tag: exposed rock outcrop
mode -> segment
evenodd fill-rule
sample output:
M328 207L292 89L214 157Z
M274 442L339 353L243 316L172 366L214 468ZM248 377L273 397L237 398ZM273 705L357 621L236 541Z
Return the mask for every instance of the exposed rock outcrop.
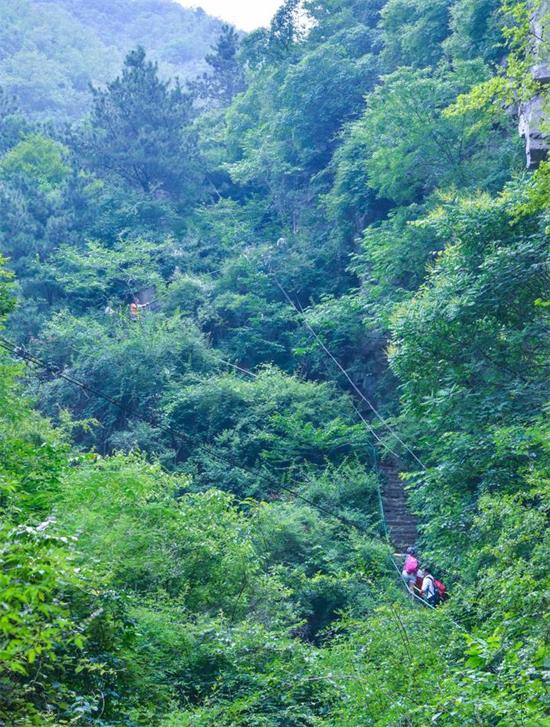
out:
M519 133L525 138L526 146L526 161L528 169L534 169L547 157L550 149L550 132L545 127L548 123L548 95L542 92L543 88L550 83L550 64L549 47L550 41L548 24L550 12L550 0L544 0L538 7L532 18L531 25L531 31L533 39L533 56L537 63L532 68L532 77L541 87L541 93L519 106Z

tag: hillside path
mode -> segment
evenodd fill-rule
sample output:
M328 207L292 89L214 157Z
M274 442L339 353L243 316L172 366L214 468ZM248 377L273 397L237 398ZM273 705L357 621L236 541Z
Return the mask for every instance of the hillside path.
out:
M383 486L382 497L385 516L390 538L395 548L397 553L405 553L406 548L415 544L417 537L417 519L409 509L404 484L399 476L400 469L395 461L381 463L380 468L383 479Z

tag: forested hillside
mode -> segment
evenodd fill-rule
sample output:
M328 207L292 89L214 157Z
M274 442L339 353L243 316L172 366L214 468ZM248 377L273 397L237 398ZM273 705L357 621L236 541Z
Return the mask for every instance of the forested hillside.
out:
M550 160L526 169L524 142L517 134L518 113L528 116L542 158L548 145L548 4L482 0L286 0L268 28L241 38L227 27L212 39L205 72L190 85L167 80L144 47L132 48L109 84L88 91L88 114L68 126L35 122L34 92L19 105L5 89L0 97L0 295L0 561L0 722L11 727L84 725L146 727L441 727L545 727L548 723L547 636L549 473L548 403ZM417 519L419 560L445 581L450 598L434 610L406 593L383 509L398 489ZM170 47L162 33L151 30L157 54ZM1 37L2 64L10 58L9 38ZM99 18L97 2L79 20ZM29 10L35 19L49 2Z
M158 64L162 78L178 76L184 80L192 79L206 70L204 59L220 30L221 22L208 16L200 9L186 9L173 0L0 0L0 85L7 93L16 95L21 108L34 119L63 121L82 118L90 109L89 85L99 86L115 78L127 52L141 44Z

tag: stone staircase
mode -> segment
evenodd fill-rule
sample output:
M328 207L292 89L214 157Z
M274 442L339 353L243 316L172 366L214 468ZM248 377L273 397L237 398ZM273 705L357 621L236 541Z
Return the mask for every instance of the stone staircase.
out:
M404 484L399 476L400 469L398 464L394 461L381 463L380 468L383 479L383 493L382 497L385 516L391 540L397 553L405 553L407 547L415 544L417 537L417 518L409 511Z

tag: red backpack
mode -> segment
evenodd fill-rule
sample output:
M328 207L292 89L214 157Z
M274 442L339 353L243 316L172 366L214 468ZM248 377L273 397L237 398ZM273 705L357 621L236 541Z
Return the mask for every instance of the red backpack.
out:
M444 601L446 599L447 595L447 590L445 585L439 580L434 578L433 581L436 590L437 590L439 597L439 601Z

